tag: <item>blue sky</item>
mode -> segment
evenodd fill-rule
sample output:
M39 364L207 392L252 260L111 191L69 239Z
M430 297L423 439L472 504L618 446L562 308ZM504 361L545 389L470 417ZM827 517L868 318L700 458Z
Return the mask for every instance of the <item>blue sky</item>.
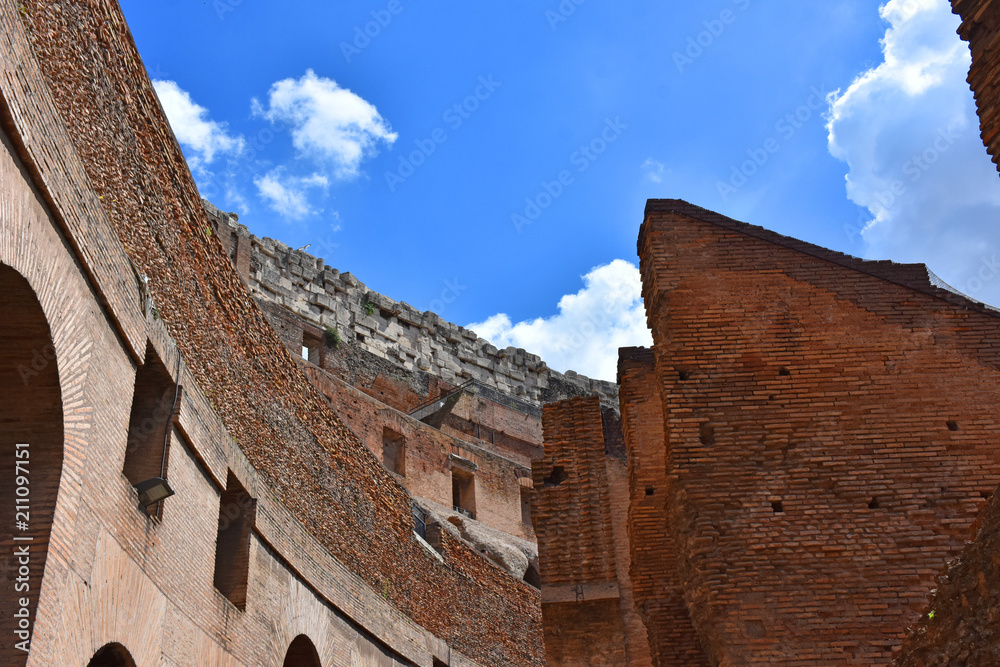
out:
M472 328L499 345L514 344L541 354L553 366L613 380L617 346L649 343L638 298L635 242L647 197L680 198L754 224L858 256L924 262L955 287L985 301L1000 302L1000 279L994 279L1000 180L979 138L972 96L965 82L970 57L945 0L840 1L718 0L696 3L605 3L589 0L482 4L409 0L286 3L209 0L199 4L121 0L125 15L203 194L222 209L237 211L253 233L304 247L378 291Z

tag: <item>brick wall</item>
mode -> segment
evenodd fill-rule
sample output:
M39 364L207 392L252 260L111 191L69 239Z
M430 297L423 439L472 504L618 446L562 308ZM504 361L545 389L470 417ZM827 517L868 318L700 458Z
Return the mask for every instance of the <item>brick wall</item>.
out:
M718 216L680 201L650 201L639 242L644 299L655 342L657 377L663 405L670 480L666 507L691 617L712 662L771 664L790 660L833 665L886 663L924 608L938 572L960 552L987 496L1000 480L996 413L1000 359L997 314L929 283L924 266L861 261Z
M608 484L611 528L615 551L616 578L618 582L619 598L619 606L618 613L621 618L624 645L628 666L633 667L649 667L653 664L647 631L643 620L636 607L630 572L632 562L630 536L628 530L628 524L630 500L629 487L629 475L626 460L609 455L605 460Z
M617 591L616 574L602 423L597 398L571 399L543 407L544 457L533 464L533 479L535 494L533 521L538 539L543 587L568 586L614 582Z
M477 475L478 496L483 500L476 519L488 526L522 539L535 540L532 526L522 520L522 480L530 479L531 460L541 455L541 411L533 405L478 384L463 393L439 426L440 432L407 416L430 399L448 393L456 387L435 376L424 373L414 373L377 356L351 339L332 341L315 324L280 305L258 297L256 301L295 360L302 357L304 339L319 343L306 370L318 387L377 458L382 461L382 430L386 428L405 435L412 464L400 480L412 494L451 509L451 476L448 452L478 462L482 457L487 465ZM501 462L502 475L493 462Z
M187 388L168 452L168 478L177 494L168 500L160 517L150 517L138 508L136 493L124 473L138 360L122 342L95 296L96 290L47 207L25 179L27 172L7 149L11 142L0 132L5 150L0 151L0 197L6 217L0 231L0 279L3 283L1 348L0 391L7 397L0 422L0 456L8 465L0 482L4 512L12 509L14 443L28 443L30 490L31 580L24 594L34 610L30 654L11 650L12 631L0 636L0 652L6 665L84 665L100 647L112 641L125 644L138 664L279 664L291 638L304 633L317 640L325 664L350 664L351 655L372 655L372 665L431 664L433 637L400 614L332 558L269 493L228 435L182 363L180 379ZM221 495L228 470L234 470L261 500L261 511L249 541L249 576L246 609L239 612L212 583ZM176 362L176 350L159 321L149 317L142 332L157 356ZM105 252L113 256L114 238L98 216L74 242L108 242ZM129 304L142 303L138 290L111 312L121 318ZM16 572L3 568L0 584L11 592ZM14 608L7 604L0 614L5 624ZM61 165L59 152L52 152L49 165ZM0 539L10 547L9 527ZM169 419L169 407L155 422Z
M952 0L953 11L963 17L959 32L963 40L969 42L973 60L968 79L975 96L981 123L981 135L990 155L995 163L1000 162L1000 109L996 84L1000 75L1000 48L995 37L1000 29L1000 4L992 0Z
M340 622L353 641L428 666L433 655L483 664L540 664L542 645L536 592L494 568L482 568L482 557L446 534L438 560L412 537L409 495L337 418L294 363L231 267L228 249L213 235L182 155L168 127L116 2L61 3L0 1L3 120L13 149L25 162L6 171L32 181L4 191L4 211L14 212L0 229L0 259L28 278L51 324L63 389L66 455L50 546L36 627L34 664L83 664L109 634L121 633L141 665L157 661L161 653L176 663L251 663L282 654L303 623L321 645L325 663L354 661L331 628ZM126 443L132 387L148 339L172 373L179 356L184 398L168 469L180 491L164 504L162 521L136 511L134 490L120 473ZM239 612L211 586L220 498L230 469L259 504L250 548L274 551L272 558L252 557L246 612ZM115 613L128 598L128 623Z
M544 457L533 463L534 500L532 517L538 542L542 593L542 607L546 663L554 665L627 665L626 632L620 600L619 571L616 561L616 535L612 526L613 519L603 426L599 398L569 399L543 407Z
M622 491L629 500L626 524L631 548L631 577L636 609L646 624L654 665L692 666L708 664L688 611L678 567L676 549L667 514L670 480L667 475L668 455L665 444L663 414L652 351L644 348L622 348L619 354L619 374L622 428L628 452L629 471L628 488Z
M543 603L543 613L545 628L545 640L546 664L554 667L567 666L617 667L630 664L625 651L625 638L617 599L599 599L590 601Z
M476 518L479 522L525 540L532 540L534 534L521 521L520 480L531 475L530 467L449 435L418 421L315 368L307 367L306 372L345 422L378 459L382 460L383 432L387 428L403 437L405 453L405 479L401 480L413 496L431 501L444 508L452 508L451 455L474 463L477 504Z
M984 665L1000 664L1000 638L995 631L999 622L1000 597L996 583L1000 578L1000 502L994 492L981 516L973 526L975 537L938 577L936 589L919 623L915 625L896 661L900 665L916 667L943 664ZM1000 55L995 38L1000 27L1000 5L990 0L956 0L952 3L955 12L962 16L960 35L970 43L973 61L968 80L975 94L980 118L983 139L995 163L1000 155L1000 130L996 92L996 83L1000 74Z

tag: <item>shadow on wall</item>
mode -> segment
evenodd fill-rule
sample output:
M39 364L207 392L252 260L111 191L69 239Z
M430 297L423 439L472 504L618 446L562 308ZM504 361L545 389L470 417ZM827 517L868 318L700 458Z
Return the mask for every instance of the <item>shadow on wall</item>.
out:
M40 304L28 282L12 268L0 264L0 397L0 496L0 524L5 528L0 537L0 572L10 573L0 610L0 665L25 665L46 560L63 459L63 407L55 350L48 323Z

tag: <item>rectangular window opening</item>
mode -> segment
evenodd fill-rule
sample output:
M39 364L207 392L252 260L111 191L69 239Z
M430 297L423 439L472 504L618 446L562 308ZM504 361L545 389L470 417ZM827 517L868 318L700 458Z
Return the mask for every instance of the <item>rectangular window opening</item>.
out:
M383 464L386 469L405 478L405 440L402 435L388 428L383 428Z
M454 510L470 518L475 519L476 515L475 476L472 472L470 472L457 467L452 467L452 488L453 504Z
M220 506L214 577L214 585L234 606L244 611L246 607L249 562L250 540L256 517L256 499L252 498L230 470L227 476L227 486L220 499Z
M170 436L178 415L175 409L175 401L180 401L180 388L173 380L151 344L147 344L145 361L136 374L123 467L123 473L133 487L157 477L166 477L166 460L169 453ZM144 508L148 514L160 516L162 503L156 503Z
M303 334L302 347L302 358L312 364L321 366L323 342L321 338L305 331Z

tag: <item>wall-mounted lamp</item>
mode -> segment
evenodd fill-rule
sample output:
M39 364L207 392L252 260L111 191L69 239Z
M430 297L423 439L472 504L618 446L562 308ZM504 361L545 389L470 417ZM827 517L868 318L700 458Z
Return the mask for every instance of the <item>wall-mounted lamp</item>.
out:
M140 483L135 486L138 495L140 506L147 507L173 495L175 493L166 480L159 477L155 477Z

